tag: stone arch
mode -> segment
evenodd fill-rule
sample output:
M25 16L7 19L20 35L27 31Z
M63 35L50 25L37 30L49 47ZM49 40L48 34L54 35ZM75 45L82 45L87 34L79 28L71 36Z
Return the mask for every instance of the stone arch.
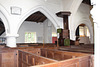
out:
M85 24L88 28L90 33L90 40L92 44L93 42L93 29L92 25L90 21L85 20L83 21L82 21L76 24L75 28L74 29L74 33L76 33L76 31L77 27L81 24ZM87 22L88 22L88 23L87 24Z
M56 28L60 26L57 24L58 20L56 19L56 15L53 15L49 10L42 6L37 6L31 9L31 10L24 14L26 15L22 16L22 18L19 24L18 23L17 31L17 33L21 25L27 17L28 17L32 14L38 11L39 11L45 15L53 24L56 29L58 29Z
M10 30L9 23L7 18L7 14L8 14L6 10L1 6L0 7L0 18L4 25L5 29L6 37L9 32L10 34Z

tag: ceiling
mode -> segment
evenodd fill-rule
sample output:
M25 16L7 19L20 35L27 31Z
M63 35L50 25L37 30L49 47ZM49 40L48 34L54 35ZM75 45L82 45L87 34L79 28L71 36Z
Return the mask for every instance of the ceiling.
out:
M39 23L43 23L47 18L46 16L39 11L29 16L25 21L31 21Z
M89 5L91 5L91 0L84 0L81 2Z
M39 23L43 23L47 18L44 14L39 11L29 16L25 21L30 21ZM81 2L89 5L91 5L91 0L84 0Z
M83 24L80 24L79 26L83 26L83 27L87 25Z

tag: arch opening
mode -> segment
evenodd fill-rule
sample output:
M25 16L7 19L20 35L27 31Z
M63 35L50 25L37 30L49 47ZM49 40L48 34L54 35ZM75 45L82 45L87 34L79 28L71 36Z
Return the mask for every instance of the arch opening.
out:
M8 36L7 35L10 31L9 25L8 21L6 17L2 11L0 11L0 43L4 43L5 45L6 41L6 37L4 36ZM3 9L1 6L0 7Z
M26 19L31 15L34 13L38 12L38 11L42 13L51 21L57 31L58 26L59 28L57 17L56 19L56 15L52 14L48 9L43 6L36 6L34 7L30 10L25 13L21 18L20 22L17 27L17 33L18 31L19 30L21 25L22 25L25 20Z
M7 35L5 33L5 27L1 19L0 20L0 43L5 43L6 38L3 36Z
M25 19L20 28L18 32L19 36L17 39L17 43L52 43L52 32L56 32L56 30L53 24L42 12L38 11L32 14L28 17Z
M88 27L84 24L81 24L77 27L75 35L76 36L76 40L79 39L80 41L78 42L85 44L90 44L90 32Z

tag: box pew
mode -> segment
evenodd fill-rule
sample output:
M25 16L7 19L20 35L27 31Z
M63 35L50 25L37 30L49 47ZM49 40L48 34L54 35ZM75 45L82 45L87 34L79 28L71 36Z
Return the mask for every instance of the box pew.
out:
M41 56L43 56L49 58L54 59L59 61L73 58L84 56L89 55L87 54L82 53L70 52L65 51L67 52L63 51L56 50L48 49L44 48L46 49L41 48Z
M0 67L17 67L18 59L17 61L18 55L18 51L16 50L2 49L4 50L0 50Z
M27 52L40 56L41 55L41 51L40 48L30 48L32 49L28 48L26 49L19 49L26 52Z
M84 57L75 58L61 61L48 64L41 65L33 66L30 67L93 67L92 63L90 63L91 61L90 62L91 56L82 56Z
M20 48L8 48L0 49L0 67L93 67L94 56L90 54L79 53L73 52L60 51L55 49L43 48L32 48L34 47L30 48L31 47L27 48L29 47L26 48L25 46L25 50L22 46L22 48L18 49Z
M53 60L42 57L28 52L26 52L19 50L18 53L19 53L18 58L18 67L25 67L32 66L45 64L49 63L58 62L55 60Z

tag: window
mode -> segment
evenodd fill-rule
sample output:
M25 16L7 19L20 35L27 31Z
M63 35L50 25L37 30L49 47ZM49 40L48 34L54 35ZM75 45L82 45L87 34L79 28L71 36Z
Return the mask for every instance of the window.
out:
M79 25L79 29L80 33L79 32L80 36L80 37L84 37L85 36L84 33L84 27L80 26Z
M25 32L25 43L36 43L36 32Z
M81 38L82 37L86 37L84 36L90 37L90 35L89 30L87 26L79 26L79 28L80 34L79 32Z
M52 37L57 37L57 33L56 32L52 32Z

